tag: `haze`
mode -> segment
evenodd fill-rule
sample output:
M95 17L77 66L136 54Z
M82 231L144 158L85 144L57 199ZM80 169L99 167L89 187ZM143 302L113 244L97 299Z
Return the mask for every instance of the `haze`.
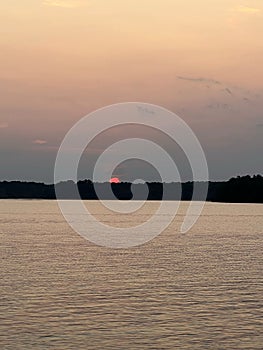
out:
M118 102L135 101L147 102L164 106L181 116L195 131L207 155L211 179L225 179L235 175L263 173L262 151L263 143L263 65L263 5L261 0L242 1L232 0L190 0L186 1L172 0L127 0L11 0L1 3L0 20L1 35L0 40L1 60L0 71L0 145L1 159L0 180L30 180L52 182L55 156L64 135L75 122L88 113L98 108ZM89 165L97 156L91 153L82 172L81 177L90 177ZM135 168L127 163L123 180L129 180ZM144 168L145 178L154 179L150 169Z

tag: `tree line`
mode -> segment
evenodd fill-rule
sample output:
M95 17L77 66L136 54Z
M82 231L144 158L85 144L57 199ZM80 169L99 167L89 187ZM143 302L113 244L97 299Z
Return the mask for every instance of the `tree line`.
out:
M76 184L72 181L59 182L55 188L54 184L49 184L34 182L12 181L4 181L0 182L0 199L56 199L56 190L59 198L68 199L76 199L80 198L89 200L104 199L113 199L111 189L118 200L129 200L133 199L138 200L142 199L155 200L191 200L193 192L193 182L187 182L181 183L175 182L171 183L149 182L145 184L132 184L128 182L122 182L117 184L101 183L94 183L90 180L81 180ZM260 175L248 176L239 176L226 181L195 182L195 186L198 188L196 200L202 199L202 190L208 185L207 201L216 202L251 203L263 203L263 177ZM201 193L199 198L198 193Z

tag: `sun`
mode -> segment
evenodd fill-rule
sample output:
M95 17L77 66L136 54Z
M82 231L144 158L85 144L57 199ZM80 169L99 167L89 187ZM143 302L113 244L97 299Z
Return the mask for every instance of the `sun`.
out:
M110 179L110 183L120 183L120 179L118 177L114 177Z

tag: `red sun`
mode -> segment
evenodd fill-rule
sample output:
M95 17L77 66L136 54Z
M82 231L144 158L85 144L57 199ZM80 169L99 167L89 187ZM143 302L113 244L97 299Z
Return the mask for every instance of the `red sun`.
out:
M110 183L120 183L120 179L118 177L114 177L110 179Z

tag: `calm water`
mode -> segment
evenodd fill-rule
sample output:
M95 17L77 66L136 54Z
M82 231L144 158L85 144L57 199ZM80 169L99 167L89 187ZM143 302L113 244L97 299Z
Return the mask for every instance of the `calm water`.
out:
M0 201L1 264L0 277L1 292L0 311L0 349L34 349L206 349L262 349L263 307L263 205L241 205L207 204L201 218L188 234L179 234L178 228L183 219L186 203L180 210L180 214L166 231L152 241L142 246L126 250L113 250L93 245L72 231L59 212L56 202L48 201ZM157 204L149 202L143 211L128 217L111 214L105 215L97 202L88 202L89 207L102 219L114 225L129 225L143 221Z

